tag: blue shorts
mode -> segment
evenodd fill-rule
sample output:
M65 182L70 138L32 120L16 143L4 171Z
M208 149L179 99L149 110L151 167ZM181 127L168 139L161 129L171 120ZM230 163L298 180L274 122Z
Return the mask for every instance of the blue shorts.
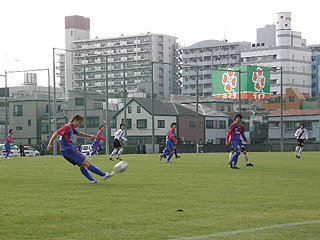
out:
M242 143L241 145L241 140L234 139L230 139L232 140L230 141L232 145L233 149L234 152L241 151L241 147Z
M97 142L98 143L94 143L93 146L93 150L97 150L102 148L103 147L101 143Z
M168 141L166 144L166 152L170 152L176 149L175 148L175 147L172 141Z
M77 149L67 149L69 150L61 151L63 157L72 164L74 165L78 165L80 166L84 161L86 159L84 155Z
M5 146L6 152L10 152L11 149L10 144L11 143L5 143Z

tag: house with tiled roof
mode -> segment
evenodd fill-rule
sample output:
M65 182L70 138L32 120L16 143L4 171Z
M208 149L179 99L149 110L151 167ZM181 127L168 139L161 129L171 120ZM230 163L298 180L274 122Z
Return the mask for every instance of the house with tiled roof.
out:
M304 123L306 128L309 133L309 140L313 142L320 142L320 109L307 109L303 110L299 109L292 109L283 111L284 133L284 143L292 143L296 141L294 134L299 127L300 123ZM268 131L269 139L271 143L279 143L280 139L280 135L281 131L280 132L281 111L274 111L267 116L268 118L269 127Z

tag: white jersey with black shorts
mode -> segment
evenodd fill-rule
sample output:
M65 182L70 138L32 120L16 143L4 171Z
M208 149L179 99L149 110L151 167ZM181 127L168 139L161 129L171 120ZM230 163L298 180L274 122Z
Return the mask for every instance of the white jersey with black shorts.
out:
M127 140L124 136L124 131L121 129L120 129L114 134L115 138L114 136L114 140L113 142L114 148L118 148L122 147L121 143L121 139L122 140L128 141Z
M299 130L298 128L295 134L296 138L297 138L298 146L303 146L304 142L304 140L308 140L308 133L307 129L303 128L304 129L299 128Z

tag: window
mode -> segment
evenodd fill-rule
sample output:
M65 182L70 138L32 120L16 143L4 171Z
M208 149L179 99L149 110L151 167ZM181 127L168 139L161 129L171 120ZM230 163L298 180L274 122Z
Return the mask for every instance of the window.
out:
M31 144L32 143L32 139L29 138L28 140L28 144Z
M157 127L160 128L165 128L165 120L158 120L158 124Z
M194 121L190 121L189 123L189 127L196 127L196 122Z
M32 124L32 122L30 118L28 121L28 126L31 126Z
M137 106L137 113L141 113L141 106Z
M75 98L75 105L78 106L84 106L84 98Z
M280 124L279 122L270 122L269 125L270 128L279 128Z
M206 120L206 128L209 129L225 129L226 127L226 121L220 120Z
M295 102L295 96L289 96L289 102Z
M145 119L141 119L137 120L137 128L147 128L147 120Z
M62 111L61 110L61 105L58 105L58 112Z
M125 125L127 129L131 129L132 127L132 119L126 119L126 121ZM121 119L121 123L124 123L124 119Z
M5 102L0 102L0 110L5 110Z
M288 122L286 123L285 124L285 132L293 132L299 127L297 126L296 128L295 123L296 122Z
M16 130L23 130L23 127L21 126L16 126Z
M49 132L49 125L47 124L42 124L40 127L41 134L48 134Z
M13 116L23 116L23 106L21 105L14 105L14 109Z
M87 127L91 127L89 128L95 127L99 127L99 117L88 117L86 121L87 121Z
M94 103L94 109L103 109L103 104L101 103Z
M128 113L132 113L132 108L133 107L129 106L128 106L127 110L128 108Z

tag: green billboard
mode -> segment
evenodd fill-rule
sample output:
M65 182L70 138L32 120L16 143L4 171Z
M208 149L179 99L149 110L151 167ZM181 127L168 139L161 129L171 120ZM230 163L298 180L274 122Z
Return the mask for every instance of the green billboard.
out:
M270 98L270 68L257 66L246 65L244 66L234 67L226 69L223 69L212 71L212 94L214 97L225 98L239 99L239 82L241 79L241 99L251 99L262 100ZM240 73L242 75L239 77Z

